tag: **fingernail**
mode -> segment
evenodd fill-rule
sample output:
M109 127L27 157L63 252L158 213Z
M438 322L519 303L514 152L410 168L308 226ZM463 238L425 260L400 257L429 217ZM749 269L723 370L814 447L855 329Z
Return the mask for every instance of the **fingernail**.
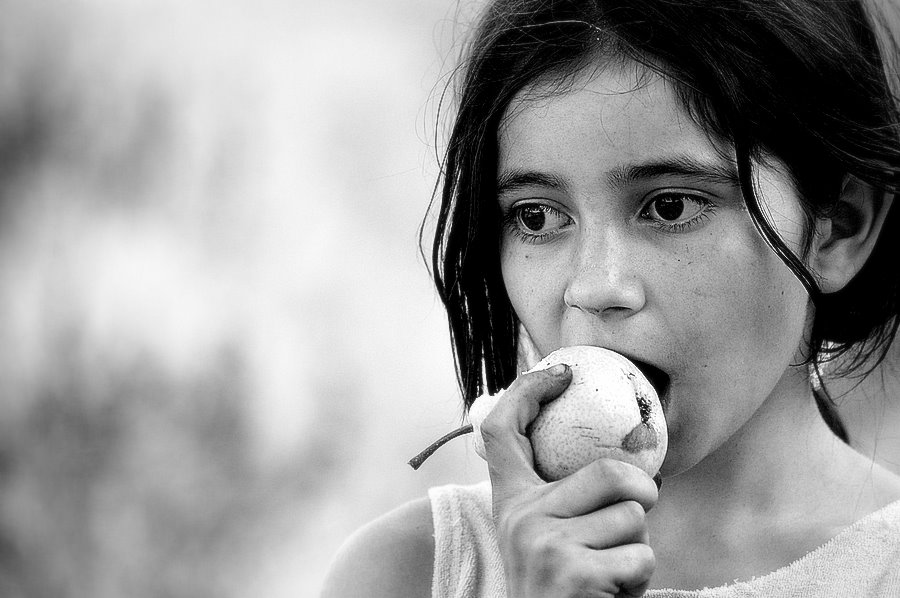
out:
M569 368L569 366L563 363L562 363L549 367L546 371L550 374L554 376L561 376L567 372Z

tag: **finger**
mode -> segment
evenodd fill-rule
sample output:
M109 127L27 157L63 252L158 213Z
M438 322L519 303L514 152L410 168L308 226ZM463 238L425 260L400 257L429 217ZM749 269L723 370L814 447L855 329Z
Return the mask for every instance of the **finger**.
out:
M656 560L652 548L647 544L635 543L598 551L584 548L564 553L558 561L559 567L553 583L557 595L576 596L620 596L631 597L642 596L649 586L650 580L656 568Z
M642 505L634 501L623 501L581 517L564 520L560 523L569 526L572 530L566 535L573 541L590 548L599 550L621 545L637 543L649 543L649 534L645 511Z
M627 463L613 459L598 459L573 474L554 483L547 499L547 506L554 515L561 517L577 517L623 501L634 501L640 504L645 512L650 510L658 501L658 489L652 478L639 468Z
M625 501L580 517L563 519L549 518L543 531L544 537L557 546L579 546L597 550L636 543L649 543L649 533L645 513L642 506L634 501ZM529 535L533 538L537 538L541 535L532 531Z
M534 470L532 448L526 433L528 426L538 415L541 405L559 396L571 382L571 369L563 365L521 375L507 390L482 423L481 429L490 475L495 492L506 487L518 487L523 483L543 483Z
M650 581L656 567L656 560L654 552L648 544L642 542L615 547L594 554L602 555L602 563L608 567L607 574L619 588L617 596L632 597L643 596L649 586Z

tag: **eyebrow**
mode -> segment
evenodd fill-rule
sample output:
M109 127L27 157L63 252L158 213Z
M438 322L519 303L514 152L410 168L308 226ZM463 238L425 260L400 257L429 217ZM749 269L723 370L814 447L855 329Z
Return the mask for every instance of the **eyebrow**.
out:
M607 182L611 187L620 188L639 181L667 176L672 176L696 179L716 184L739 186L739 179L736 167L730 164L701 161L688 156L677 156L672 158L636 164L617 166L606 175ZM567 185L564 179L554 174L514 169L501 174L497 182L497 194L501 195L530 187L541 187L566 192Z
M504 173L498 178L497 185L497 194L502 195L506 193L510 193L524 188L537 187L542 187L557 190L565 191L567 187L566 183L562 178L552 174L515 169Z
M638 181L666 176L672 176L696 179L711 183L735 186L739 185L739 179L736 167L730 164L700 161L688 156L677 156L672 158L659 161L615 167L607 175L607 183L613 187L623 187Z

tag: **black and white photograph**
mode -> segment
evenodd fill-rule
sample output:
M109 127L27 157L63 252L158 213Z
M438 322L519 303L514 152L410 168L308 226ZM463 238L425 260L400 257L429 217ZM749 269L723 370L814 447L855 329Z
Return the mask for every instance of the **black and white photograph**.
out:
M900 598L900 206L900 1L885 0L0 0L0 598L845 598Z

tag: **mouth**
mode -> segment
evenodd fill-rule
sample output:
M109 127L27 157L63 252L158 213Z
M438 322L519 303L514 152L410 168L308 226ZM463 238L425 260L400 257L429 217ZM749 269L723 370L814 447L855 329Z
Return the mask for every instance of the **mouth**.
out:
M670 378L664 371L653 365L636 359L630 359L635 365L645 376L653 387L657 394L663 407L667 406L667 397L666 392L669 388Z

